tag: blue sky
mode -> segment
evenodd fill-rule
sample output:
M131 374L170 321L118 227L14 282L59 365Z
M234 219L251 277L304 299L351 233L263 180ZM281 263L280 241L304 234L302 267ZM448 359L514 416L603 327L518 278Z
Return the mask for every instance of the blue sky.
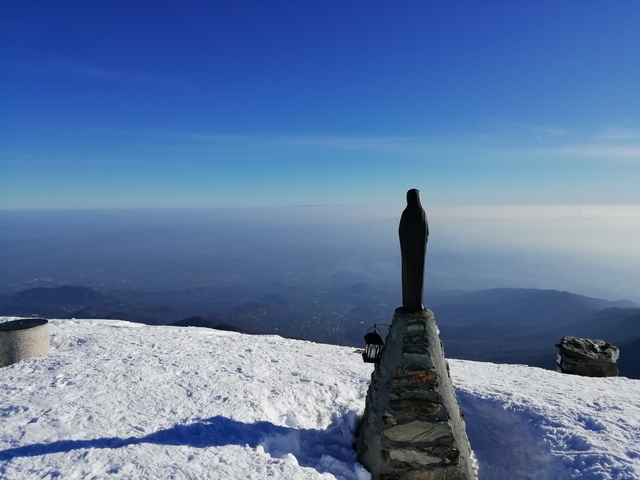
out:
M8 0L0 3L0 209L221 207L299 205L401 205L407 188L420 188L424 204L640 204L640 5L637 1L437 2L292 1L174 2L57 2Z

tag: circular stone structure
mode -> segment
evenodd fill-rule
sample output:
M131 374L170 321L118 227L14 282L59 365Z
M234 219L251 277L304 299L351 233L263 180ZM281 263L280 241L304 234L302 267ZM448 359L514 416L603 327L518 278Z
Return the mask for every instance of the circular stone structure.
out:
M0 323L0 367L8 366L25 358L40 356L49 352L50 346L50 337L48 320L39 318L29 318L16 320Z

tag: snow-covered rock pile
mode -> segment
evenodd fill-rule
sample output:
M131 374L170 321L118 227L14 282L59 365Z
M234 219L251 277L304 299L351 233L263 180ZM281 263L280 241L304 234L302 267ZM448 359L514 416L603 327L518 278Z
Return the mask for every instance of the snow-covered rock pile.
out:
M155 327L116 321L84 320L51 321L51 353L0 369L0 478L175 478L196 479L265 478L312 479L316 478L358 480L367 478L351 448L357 416L363 411L371 369L353 349L271 337L251 336L197 328ZM640 478L640 381L617 378L583 378L527 367L451 360L451 372L483 480L560 479L576 478L629 480Z

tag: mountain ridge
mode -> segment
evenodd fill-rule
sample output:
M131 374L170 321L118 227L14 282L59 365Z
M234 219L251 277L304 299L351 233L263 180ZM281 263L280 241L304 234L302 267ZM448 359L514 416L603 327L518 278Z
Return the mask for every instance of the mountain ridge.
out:
M251 298L238 295L237 289L225 290L217 294L215 289L194 289L197 295L213 298L212 306L184 308L171 306L167 302L178 299L181 305L188 303L188 291L185 299L181 299L181 292L153 292L141 297L133 290L124 295L80 286L39 287L0 297L0 315L30 316L34 314L50 318L97 318L126 320L153 325L195 326L257 334L273 334L325 343L361 347L366 329L374 323L386 324L381 307L391 316L394 308L390 301L395 292L371 283L353 283L318 293L315 298L297 298L294 292L287 294L287 290L271 290ZM633 358L639 346L627 339L640 338L640 307L628 300L613 301L589 297L564 291L517 288L497 288L488 290L432 292L426 305L434 311L448 357L502 363L519 363L550 369L554 368L555 346L564 335L593 338L621 345L621 374L640 379L640 363L625 362L625 357ZM204 314L199 308L207 308Z

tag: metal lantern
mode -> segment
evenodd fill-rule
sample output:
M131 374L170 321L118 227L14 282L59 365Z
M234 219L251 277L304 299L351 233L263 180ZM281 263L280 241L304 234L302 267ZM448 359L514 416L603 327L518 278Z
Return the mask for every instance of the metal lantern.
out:
M382 349L384 343L376 325L375 325L369 329L364 337L365 339L365 350L362 355L365 363L379 363L381 357Z

